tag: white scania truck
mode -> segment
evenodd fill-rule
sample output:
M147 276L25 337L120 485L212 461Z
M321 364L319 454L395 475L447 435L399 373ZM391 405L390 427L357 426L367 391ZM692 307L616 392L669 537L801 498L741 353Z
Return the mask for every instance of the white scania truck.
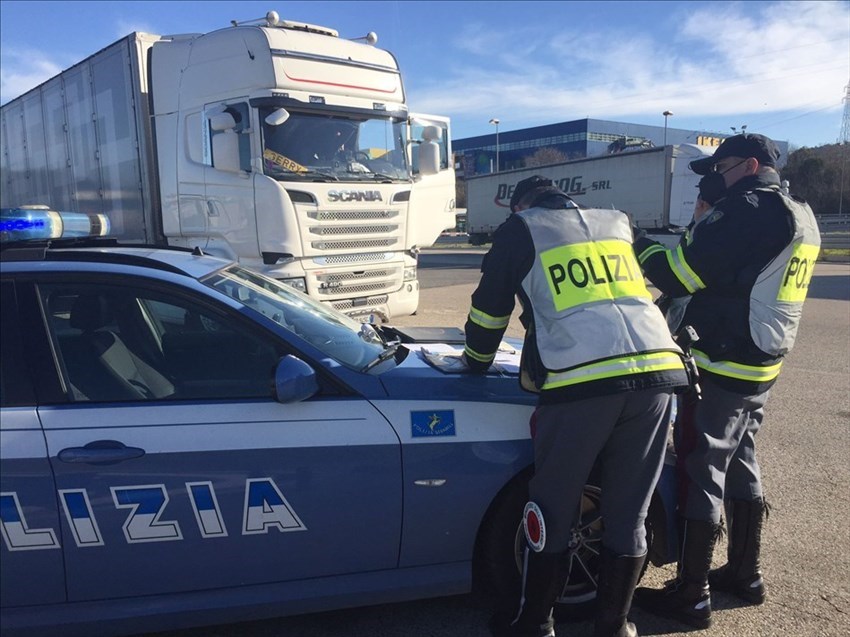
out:
M690 162L713 153L717 149L687 144L682 144L574 160L562 163L491 174L467 179L467 228L470 242L477 245L490 241L495 230L510 214L509 203L514 188L519 181L535 174L550 178L579 205L585 207L621 209L631 214L635 223L665 243L676 243L680 237L674 231L687 225L692 217L698 192L697 185L700 177L687 168Z
M205 34L162 36L133 32L2 107L2 150L0 205L6 208L42 203L51 209L108 216L112 236L130 242L198 247L208 253L226 256L290 284L348 314L372 321L414 313L418 304L417 254L420 247L432 245L442 230L454 226L455 186L447 118L409 114L398 64L391 53L373 46L377 38L372 32L360 42L340 38L333 29L282 20L272 11L264 17Z

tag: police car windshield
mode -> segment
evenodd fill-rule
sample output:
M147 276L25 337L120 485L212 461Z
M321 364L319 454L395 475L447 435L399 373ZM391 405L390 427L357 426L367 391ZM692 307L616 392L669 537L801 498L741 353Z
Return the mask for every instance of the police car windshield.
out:
M361 324L342 314L275 280L237 266L232 266L205 278L202 282L236 300L250 310L269 318L311 344L336 361L349 368L359 370L367 363L377 357L384 349L382 341L364 335Z
M264 173L277 180L362 182L405 181L410 179L404 139L404 120L382 116L348 115L321 113L291 112L284 123L273 125L264 121L273 109L265 107L260 113L263 124L263 155Z

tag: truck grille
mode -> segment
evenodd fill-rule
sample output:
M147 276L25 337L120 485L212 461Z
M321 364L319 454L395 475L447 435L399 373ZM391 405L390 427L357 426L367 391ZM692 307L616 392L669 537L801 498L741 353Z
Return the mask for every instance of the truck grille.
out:
M323 265L334 265L360 263L370 263L390 260L393 254L382 252L377 253L370 253L339 255L333 255L315 258L314 261Z
M309 232L314 235L325 236L353 235L360 234L374 234L379 233L384 234L394 232L398 230L398 225L373 225L369 226L315 226L309 228Z
M391 269L389 270L378 270L362 272L350 272L316 277L318 280L330 284L359 279L365 279L379 277L386 277L394 275L396 271Z
M388 237L379 239L339 241L318 241L310 243L313 248L319 250L342 250L363 249L386 248L394 245L398 242L398 238L394 237Z
M399 288L402 281L402 268L390 268L383 269L352 271L317 275L316 280L319 285L318 293L323 296L338 298L357 297L378 292L388 292Z
M331 303L332 307L337 310L344 312L353 309L354 306L352 300L345 300ZM379 305L386 304L388 300L388 295L379 295L367 298L365 305Z
M389 219L398 216L399 212L394 210L344 211L328 211L307 212L307 216L318 221L359 221L368 220Z
M359 296L380 291L385 291L391 283L385 281L359 285L343 286L332 288L319 288L319 294L325 296L332 296L336 297L345 296Z
M302 209L300 218L305 256L309 256L314 265L309 268L307 285L319 298L338 310L345 312L367 311L387 305L389 295L404 287L404 260L402 256L406 231L406 214L402 205L395 209L377 201L378 208L356 209L359 204L346 204L335 211L332 204L323 209Z

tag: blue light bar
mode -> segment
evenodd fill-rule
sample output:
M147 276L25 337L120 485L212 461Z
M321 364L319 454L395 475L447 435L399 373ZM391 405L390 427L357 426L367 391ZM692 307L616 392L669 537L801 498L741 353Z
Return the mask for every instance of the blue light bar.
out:
M91 214L59 211L55 211L40 207L38 208L22 208L0 209L0 241L5 242L28 240L107 236L110 232L111 227L108 217L102 214Z

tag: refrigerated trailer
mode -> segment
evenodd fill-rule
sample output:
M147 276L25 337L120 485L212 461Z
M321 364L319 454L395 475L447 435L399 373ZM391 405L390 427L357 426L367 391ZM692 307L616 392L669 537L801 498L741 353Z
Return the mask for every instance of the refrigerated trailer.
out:
M677 240L676 230L687 225L692 217L696 200L699 177L688 169L689 162L711 154L716 149L687 144L682 144L594 157L474 177L467 180L467 228L470 243L478 245L491 241L494 230L510 215L509 202L515 186L519 181L536 174L549 178L581 206L593 208L614 208L628 212L638 226L660 236L667 234L671 240Z
M198 247L205 252L230 258L294 286L348 314L372 321L411 314L418 306L417 252L432 244L443 230L455 226L455 188L448 118L409 113L399 66L391 53L376 47L374 32L359 41L342 39L334 29L284 20L272 11L265 17L204 34L164 36L135 32L99 51L2 107L2 151L0 205L7 208L38 204L56 210L108 216L113 235L123 241Z

